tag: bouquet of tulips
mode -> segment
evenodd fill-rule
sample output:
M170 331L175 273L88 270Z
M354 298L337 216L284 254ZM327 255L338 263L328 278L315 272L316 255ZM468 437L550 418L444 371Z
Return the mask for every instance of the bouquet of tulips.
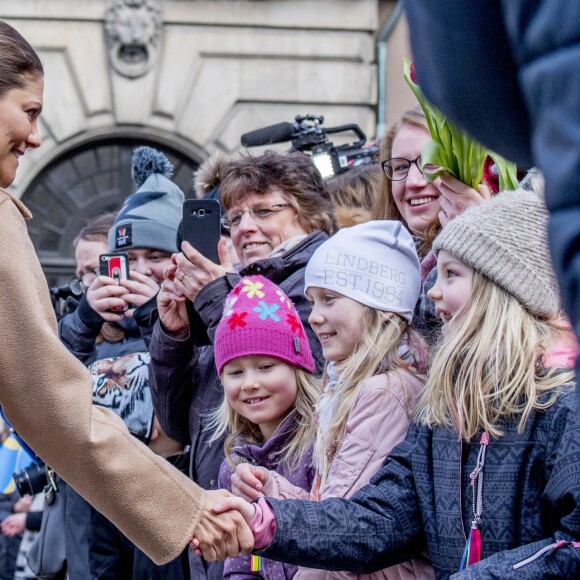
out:
M517 189L518 185L516 165L500 156L492 152L476 141L465 132L446 119L444 115L427 101L416 81L414 66L409 60L404 59L404 76L407 83L416 97L424 113L431 136L431 140L426 143L422 151L422 159L423 171L427 180L432 183L443 170L474 189L482 182L483 168L487 156L492 158L498 171L500 191Z

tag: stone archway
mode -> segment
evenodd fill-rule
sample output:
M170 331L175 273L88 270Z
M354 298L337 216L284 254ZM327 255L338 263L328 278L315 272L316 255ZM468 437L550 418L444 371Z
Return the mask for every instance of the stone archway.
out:
M192 174L202 160L184 152L183 148L160 142L151 137L137 136L109 136L95 138L69 149L55 158L35 176L22 196L23 203L32 211L34 219L28 222L29 233L38 254L49 284L53 286L68 282L74 274L74 256L72 242L82 226L93 217L103 212L119 210L125 198L137 189L131 178L131 158L134 149L141 145L149 145L158 149L167 155L174 167L173 181L182 189L187 197L193 197Z

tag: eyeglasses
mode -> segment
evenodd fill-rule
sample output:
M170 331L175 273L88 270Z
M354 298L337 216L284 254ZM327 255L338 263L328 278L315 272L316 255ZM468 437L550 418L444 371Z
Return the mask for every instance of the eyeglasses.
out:
M267 207L256 207L241 211L234 211L229 214L224 216L221 221L222 227L226 230L236 230L240 225L244 214L248 213L251 218L254 222L259 223L267 220L275 214L286 209L291 207L291 205L287 203L282 203Z
M422 174L423 170L421 160L421 154L416 159L412 160L404 158L393 158L380 162L386 177L393 181L400 181L407 178L411 165L414 164Z

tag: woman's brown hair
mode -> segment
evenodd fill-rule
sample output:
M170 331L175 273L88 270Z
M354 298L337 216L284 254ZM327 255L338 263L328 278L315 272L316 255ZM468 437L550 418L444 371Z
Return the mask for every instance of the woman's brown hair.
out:
M300 152L279 152L267 149L263 154L257 155L247 152L229 162L220 186L221 201L226 212L236 204L241 203L250 193L265 194L275 189L279 189L288 202L296 211L299 224L308 234L318 229L330 235L336 231L337 225L332 202L326 186L320 174L308 156Z
M44 73L42 64L36 52L31 46L14 28L4 21L0 20L0 97L12 89L25 87L28 79L32 77L43 76Z

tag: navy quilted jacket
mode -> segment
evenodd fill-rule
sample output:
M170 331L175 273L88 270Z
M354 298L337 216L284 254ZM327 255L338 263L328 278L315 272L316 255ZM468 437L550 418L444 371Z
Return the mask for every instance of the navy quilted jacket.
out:
M413 0L405 3L413 56L416 64L419 83L429 100L486 146L523 167L538 166L544 174L546 204L550 213L549 230L550 245L562 301L578 338L580 334L580 140L580 2L567 0ZM580 373L580 359L576 368Z
M417 425L412 426L405 440L394 449L377 475L350 500L330 499L319 503L293 500L268 500L275 511L277 528L273 541L260 555L309 567L368 573L411 559L427 548L438 579L497 578L515 577L519 579L580 578L580 549L567 545L540 555L516 571L511 566L535 554L542 548L561 540L567 542L580 540L580 423L574 409L574 392L568 389L547 411L532 413L523 433L518 433L516 421L505 425L505 436L499 440L491 440L487 450L484 474L482 528L482 561L458 573L472 512L469 475L475 466L480 443L461 444L456 433L443 428L431 429Z

